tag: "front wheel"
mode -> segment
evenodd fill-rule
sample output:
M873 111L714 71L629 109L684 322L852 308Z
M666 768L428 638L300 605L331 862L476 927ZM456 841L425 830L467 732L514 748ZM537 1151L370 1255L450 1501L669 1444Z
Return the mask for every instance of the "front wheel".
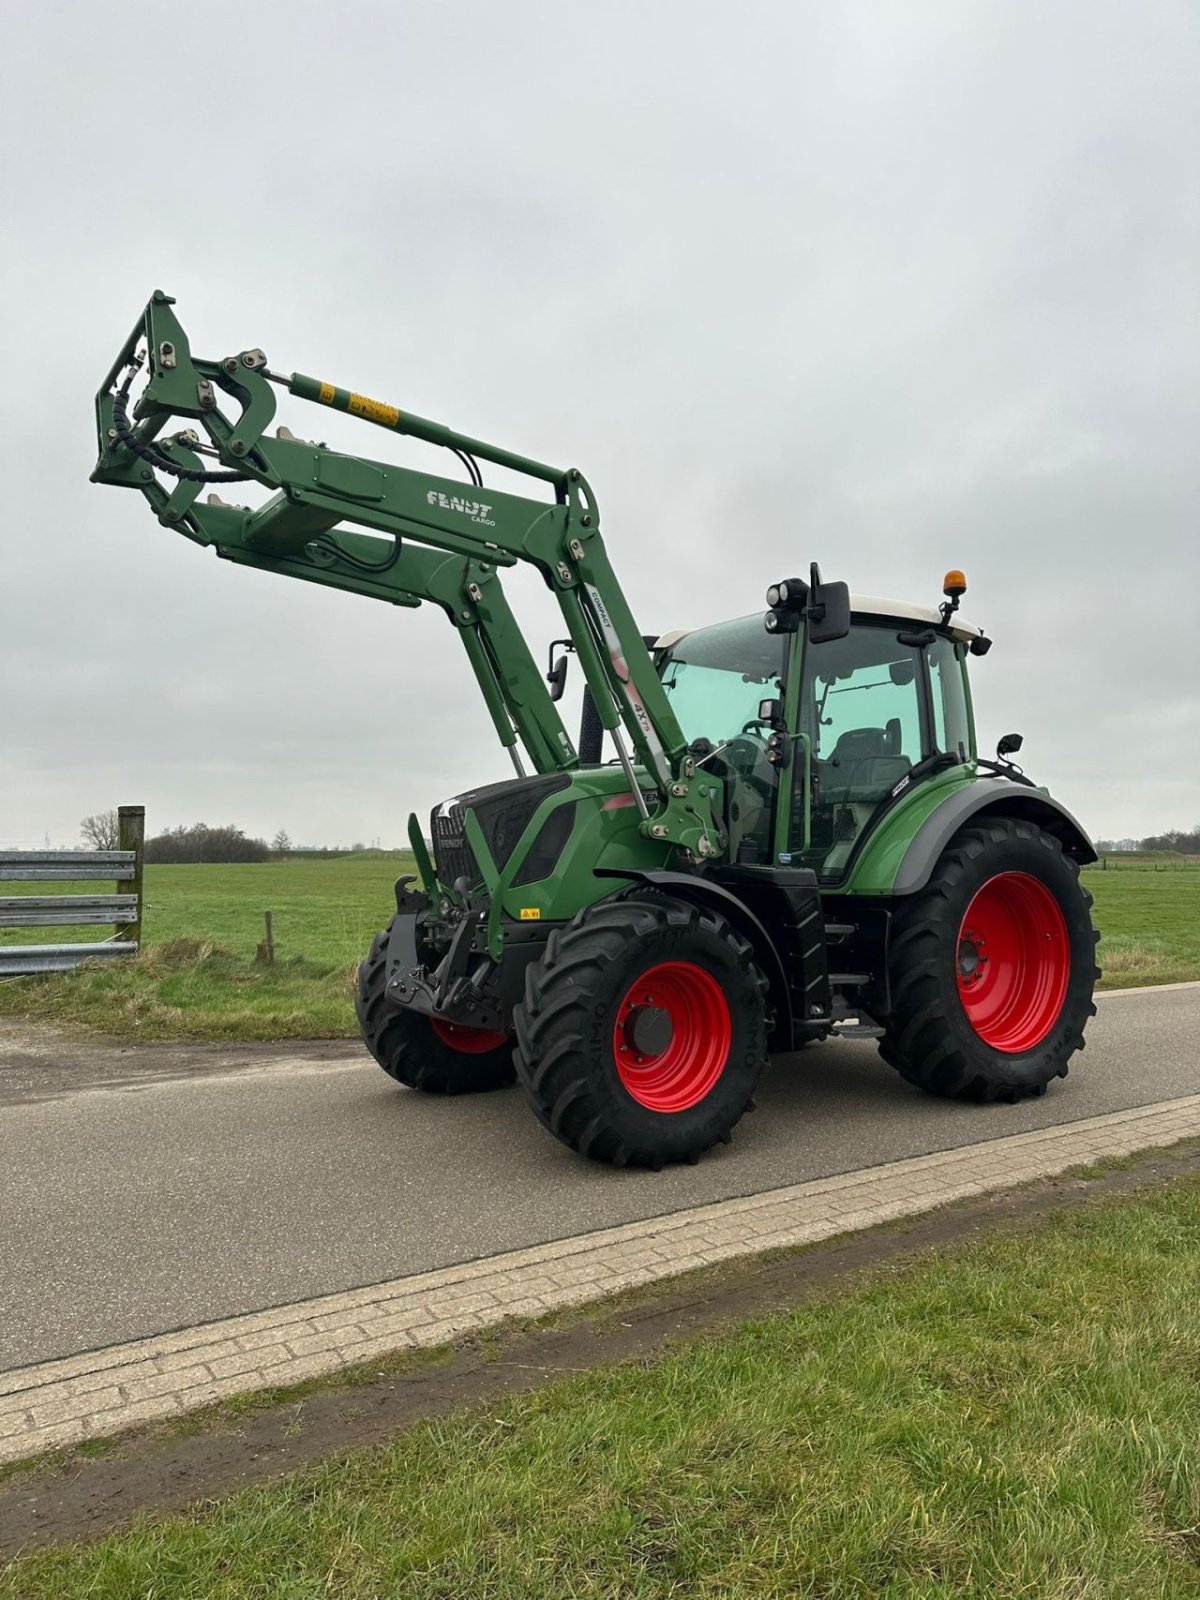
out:
M1083 1047L1086 1022L1094 1013L1095 945L1098 938L1090 919L1091 897L1080 883L1078 866L1064 854L1060 841L1028 822L996 818L964 829L949 843L923 892L903 901L894 916L889 953L892 1007L879 1048L884 1059L918 1088L955 1098L1014 1101L1026 1095L1042 1095L1051 1079L1066 1075L1071 1056Z
M658 894L604 902L584 910L565 928L553 931L542 959L527 971L524 1000L514 1011L517 1073L537 1117L558 1139L583 1155L613 1164L660 1168L667 1162L696 1159L718 1141L728 1142L733 1127L748 1107L766 1056L765 979L753 962L751 948L723 918L678 900Z
M397 1082L428 1093L452 1095L489 1090L513 1083L512 1042L505 1034L466 1027L438 1018L431 1018L388 1004L386 996L389 929L377 934L367 958L358 966L355 1007L364 1044L387 1075Z

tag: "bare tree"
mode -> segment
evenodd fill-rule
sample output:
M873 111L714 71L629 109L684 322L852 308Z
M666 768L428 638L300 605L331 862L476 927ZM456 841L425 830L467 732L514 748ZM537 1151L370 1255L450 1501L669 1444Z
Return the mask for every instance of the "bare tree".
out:
M116 809L103 812L83 818L80 825L83 841L88 847L97 850L115 850L118 846L118 816Z
M281 856L290 853L292 849L292 842L286 830L281 829L273 839L271 848L274 853Z

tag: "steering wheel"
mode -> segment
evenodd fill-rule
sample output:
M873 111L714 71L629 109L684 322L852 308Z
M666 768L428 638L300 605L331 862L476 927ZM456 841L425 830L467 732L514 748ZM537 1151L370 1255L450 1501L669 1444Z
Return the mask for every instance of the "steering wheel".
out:
M775 771L766 762L766 740L750 737L748 730L752 727L767 727L756 719L744 727L741 734L728 740L721 751L721 757L733 773L768 803L773 799L776 785ZM768 767L768 773L762 773L762 767Z

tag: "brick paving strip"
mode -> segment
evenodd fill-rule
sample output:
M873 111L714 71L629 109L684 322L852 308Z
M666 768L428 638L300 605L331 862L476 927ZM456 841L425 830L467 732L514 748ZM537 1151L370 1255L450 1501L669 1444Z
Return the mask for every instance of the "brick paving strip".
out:
M449 1267L0 1373L0 1463L184 1413L247 1390L289 1385L400 1349L434 1346L508 1318L537 1316L736 1256L811 1243L1095 1162L1200 1136L1200 1094L714 1203Z

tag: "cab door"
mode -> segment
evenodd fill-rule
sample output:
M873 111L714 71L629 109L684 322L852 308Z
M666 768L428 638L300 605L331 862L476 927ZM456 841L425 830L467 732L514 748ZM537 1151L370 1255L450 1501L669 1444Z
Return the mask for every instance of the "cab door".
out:
M796 863L812 867L824 882L839 882L877 810L932 747L926 653L914 634L895 621L858 621L842 639L802 646L792 724L795 730L791 774L791 814L787 849Z

